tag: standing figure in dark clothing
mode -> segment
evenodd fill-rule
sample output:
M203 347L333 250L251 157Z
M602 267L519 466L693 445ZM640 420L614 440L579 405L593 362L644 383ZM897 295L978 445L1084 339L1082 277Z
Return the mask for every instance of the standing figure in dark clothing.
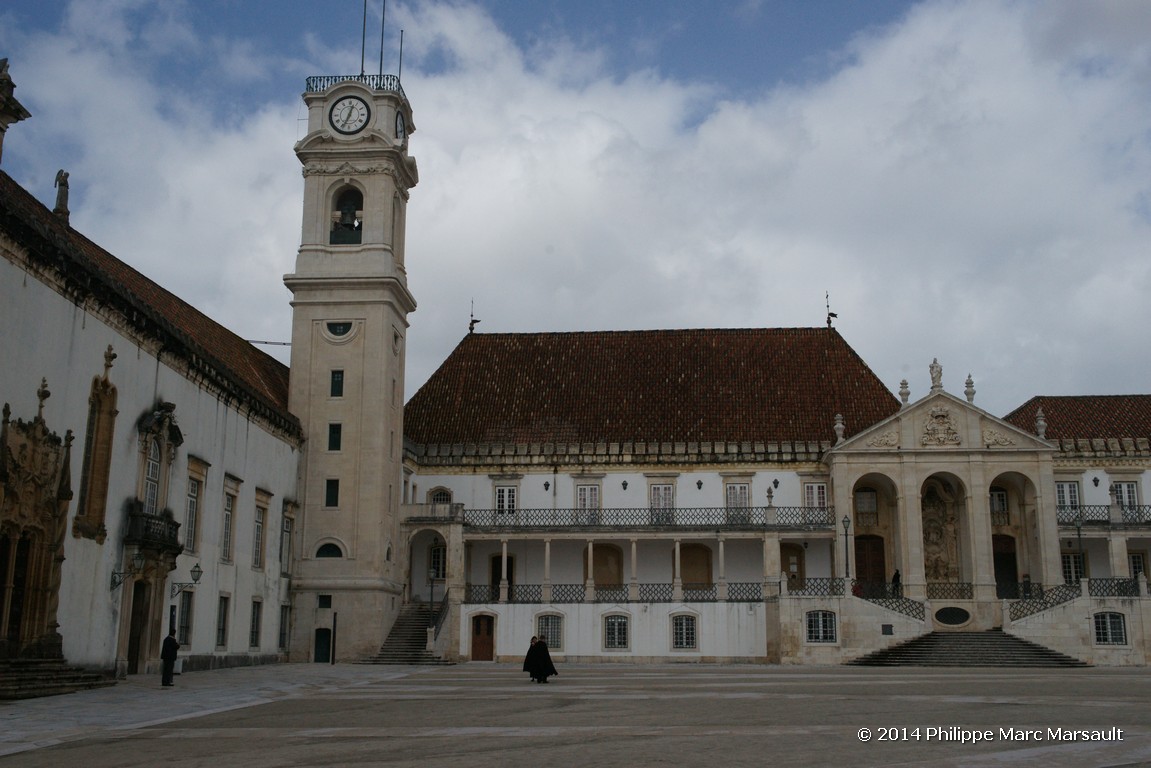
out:
M892 576L891 585L891 596L896 598L901 597L901 576L900 572L897 568Z
M532 652L538 640L537 636L532 636L530 642L529 649L525 657L522 670L530 674L532 683L536 681L534 670L532 666L533 655Z
M529 672L537 683L548 683L548 676L559 675L551 659L546 642L543 637L539 637L534 645L529 649L528 658L525 662Z
M169 687L173 686L173 680L175 664L177 657L177 651L181 647L175 637L176 631L173 627L163 642L161 655L162 665L162 686Z

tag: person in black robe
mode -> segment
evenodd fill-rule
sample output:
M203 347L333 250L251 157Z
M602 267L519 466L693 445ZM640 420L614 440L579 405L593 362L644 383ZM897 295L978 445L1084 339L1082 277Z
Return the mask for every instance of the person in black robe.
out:
M548 683L548 676L559 675L552 661L546 642L541 636L529 650L528 657L525 662L529 672L537 683Z
M180 647L179 643L175 637L175 630L173 627L163 642L161 654L162 666L162 686L167 687L173 686L173 680L175 663L177 658L177 652Z
M532 683L536 681L534 670L532 667L532 659L533 661L532 651L538 640L537 636L532 636L530 642L529 649L525 657L523 664L523 671L529 672Z

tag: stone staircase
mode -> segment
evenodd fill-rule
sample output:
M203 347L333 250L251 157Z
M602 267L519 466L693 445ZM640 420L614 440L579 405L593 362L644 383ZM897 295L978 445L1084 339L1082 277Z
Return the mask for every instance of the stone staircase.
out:
M427 635L426 631L431 617L431 606L426 603L408 603L402 610L384 643L377 654L359 662L367 664L429 665L451 664L435 657L426 649Z
M1005 633L1000 628L978 632L932 632L892 647L846 662L851 665L872 666L992 667L1087 667L1087 663L1037 644Z
M16 700L71 693L82 690L111 686L117 681L102 673L67 665L63 660L14 659L0 661L0 700Z

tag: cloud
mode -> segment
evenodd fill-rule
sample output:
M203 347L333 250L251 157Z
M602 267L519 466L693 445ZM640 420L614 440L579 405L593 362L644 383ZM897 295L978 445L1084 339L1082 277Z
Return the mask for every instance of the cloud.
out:
M928 390L927 363L938 355L949 391L960 392L969 370L975 378L979 405L1001 415L1034 394L1145 392L1150 371L1142 331L1151 319L1146 245L1151 227L1151 105L1145 97L1151 69L1144 5L1106 2L1092 15L1078 2L924 2L892 25L868 29L827 59L839 64L817 81L774 85L748 97L667 77L657 69L616 70L609 52L561 30L540 32L523 46L472 3L430 2L389 5L389 23L406 29L403 78L418 128L410 143L422 173L409 207L407 270L417 302L408 345L409 397L466 332L472 299L483 331L823 325L827 291L841 332L893 391L906 376L916 398ZM273 82L277 72L316 74L346 71L348 52L301 30L290 54L195 22L183 6L123 0L103 10L95 27L26 34L10 55L19 98L34 111L35 137L24 122L9 131L5 168L18 153L21 181L48 200L56 167L72 170L74 224L92 238L248 338L288 339L291 314L281 276L291 270L298 241L302 184L292 151L302 115L296 90L249 98L251 82ZM174 87L172 64L193 55L202 76L223 73L247 97ZM143 54L123 47L143 39Z

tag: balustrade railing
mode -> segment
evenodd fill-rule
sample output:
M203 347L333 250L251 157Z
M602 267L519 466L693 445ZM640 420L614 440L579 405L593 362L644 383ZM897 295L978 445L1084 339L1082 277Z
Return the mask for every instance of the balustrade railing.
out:
M639 591L639 602L671 602L673 599L673 585L669 583L638 583Z
M144 548L177 554L183 552L183 547L179 540L180 524L174 521L172 511L165 509L159 516L146 513L139 502L133 502L128 514L128 524L123 543L137 545Z
M932 600L971 600L974 596L973 584L968 582L927 582L927 599Z
M1118 578L1091 578L1088 582L1089 596L1094 597L1139 597L1138 579Z
M449 599L450 590L446 590L443 598L439 604L433 617L434 630L433 635L433 639L438 639L439 634L449 611Z
M1057 585L1045 588L1040 585L1032 585L1032 590L1040 586L1038 596L1028 599L1021 599L1010 604L1009 614L1012 621L1018 620L1050 608L1075 599L1081 596L1081 589L1078 584L1070 585Z
M996 590L997 598L1002 599L1014 600L1023 599L1042 599L1044 595L1044 588L1042 584L1026 581L1022 582L1001 582L996 584Z
M840 577L806 577L800 586L789 586L787 594L791 596L802 596L806 597L817 596L844 596L844 579Z
M470 584L466 584L464 590L464 602L469 604L482 603L496 603L499 599L499 588L488 585Z
M1131 525L1151 524L1151 505L1139 505L1137 506L1123 506L1122 511L1123 523Z
M571 509L529 508L511 510L467 509L462 512L464 526L505 529L511 528L538 529L603 527L612 529L631 528L756 528L805 529L830 528L834 526L834 509L830 507L772 507L737 508L717 507L690 508L682 507L664 509L636 508Z

